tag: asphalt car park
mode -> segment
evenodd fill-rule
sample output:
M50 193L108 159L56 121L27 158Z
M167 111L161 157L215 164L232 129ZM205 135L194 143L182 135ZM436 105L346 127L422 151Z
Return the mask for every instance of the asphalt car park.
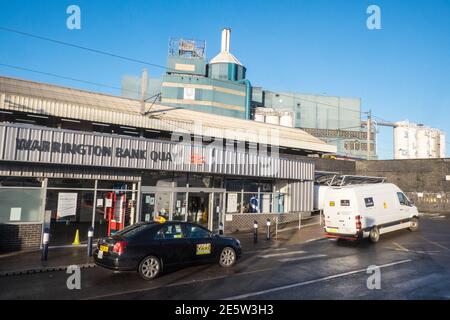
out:
M323 238L323 232L310 241L298 244L283 245L262 249L258 248L243 250L240 260L232 268L222 268L217 263L175 267L152 281L144 281L134 273L114 273L99 267L81 270L81 290L68 290L66 284L69 274L59 272L0 278L0 287L9 289L0 291L0 299L44 299L48 298L69 299L227 299L441 299L450 299L450 236L448 232L450 225L450 219L445 216L422 217L419 231L413 232L402 230L384 235L377 244L372 244L368 241L356 242L338 242ZM380 289L368 289L367 280L370 275L367 271L370 266L380 267L381 283Z

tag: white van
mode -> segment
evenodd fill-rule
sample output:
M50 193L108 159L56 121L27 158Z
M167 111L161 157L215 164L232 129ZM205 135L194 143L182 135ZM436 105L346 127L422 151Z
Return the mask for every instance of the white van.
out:
M419 225L418 222L419 214L417 209L401 190L396 185L389 183L381 183L377 184L351 185L339 187L330 187L325 194L324 212L326 237L331 238L339 238L351 240L356 240L369 237L372 242L378 242L381 234L401 229L408 228L412 231L416 231Z

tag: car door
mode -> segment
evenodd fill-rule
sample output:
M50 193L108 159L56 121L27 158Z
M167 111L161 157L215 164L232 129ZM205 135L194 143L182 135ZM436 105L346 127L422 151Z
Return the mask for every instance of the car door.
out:
M191 247L191 243L187 237L183 224L179 223L164 223L159 230L155 233L155 239L159 241L161 249L160 254L162 258L164 264L169 265L182 264L192 262L192 257L190 253Z
M216 249L214 241L214 237L210 231L198 225L192 224L186 224L187 234L191 245L190 252L193 261L200 262L204 262L210 260L214 258L216 253Z

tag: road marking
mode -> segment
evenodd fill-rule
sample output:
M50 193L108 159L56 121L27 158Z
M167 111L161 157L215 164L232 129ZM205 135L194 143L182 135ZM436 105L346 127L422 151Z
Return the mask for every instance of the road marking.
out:
M410 250L401 245L396 242L393 242L394 245L401 251L409 252Z
M445 246L433 241L426 238L422 236L421 238L422 238L428 242L436 246L446 250L449 251L450 251L450 249Z
M270 271L278 269L276 266L271 268L267 268L249 271L237 273L229 275L226 275L209 278L201 279L196 279L168 284L157 286L146 288L136 289L101 295L89 297L80 300L91 300L105 298L110 298L116 296L124 295L129 294L140 293L153 290L166 288L167 287L174 287L183 285L187 285L195 283L208 281L219 280L225 278L235 277L243 275L247 275L255 273Z
M243 254L247 254L251 253L262 252L279 251L283 251L288 249L286 248L268 248L264 249L255 250L247 251L243 251Z
M429 251L417 250L407 250L406 252L419 254L425 254L430 255L437 254L441 253L441 251L435 250ZM405 252L406 251L404 250L399 248L391 247L385 247L386 249L398 251L403 252ZM444 255L447 256L449 255Z
M322 282L342 277L344 277L360 273L364 273L367 272L367 268L352 271L338 274L325 277L303 282L296 283L288 285L273 288L255 292L229 297L221 300L228 300L247 299L247 298L265 294L273 292L280 291L292 288L304 286L311 284ZM409 262L412 262L412 260L408 259L407 260L403 260L390 263L378 266L380 268L384 268L397 265L402 264Z
M321 242L328 241L328 239L321 237L320 238L316 238L310 239L304 242L307 243L308 243L316 241L318 242L321 241Z
M318 254L314 255L304 256L300 257L288 258L279 259L278 261L283 262L288 262L302 260L312 259L315 258L325 257L328 255L321 254Z
M292 251L280 253L269 254L265 255L261 255L258 257L263 258L268 258L281 256L297 254L302 254L307 252L305 251L300 250L298 251Z

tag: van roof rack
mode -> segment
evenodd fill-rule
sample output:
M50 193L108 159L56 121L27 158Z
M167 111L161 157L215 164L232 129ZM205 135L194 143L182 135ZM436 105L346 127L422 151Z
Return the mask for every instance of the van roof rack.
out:
M354 175L344 175L334 172L316 171L315 176L315 183L319 185L334 186L341 186L359 184L369 184L382 183L386 182L387 178L385 177L368 176Z

